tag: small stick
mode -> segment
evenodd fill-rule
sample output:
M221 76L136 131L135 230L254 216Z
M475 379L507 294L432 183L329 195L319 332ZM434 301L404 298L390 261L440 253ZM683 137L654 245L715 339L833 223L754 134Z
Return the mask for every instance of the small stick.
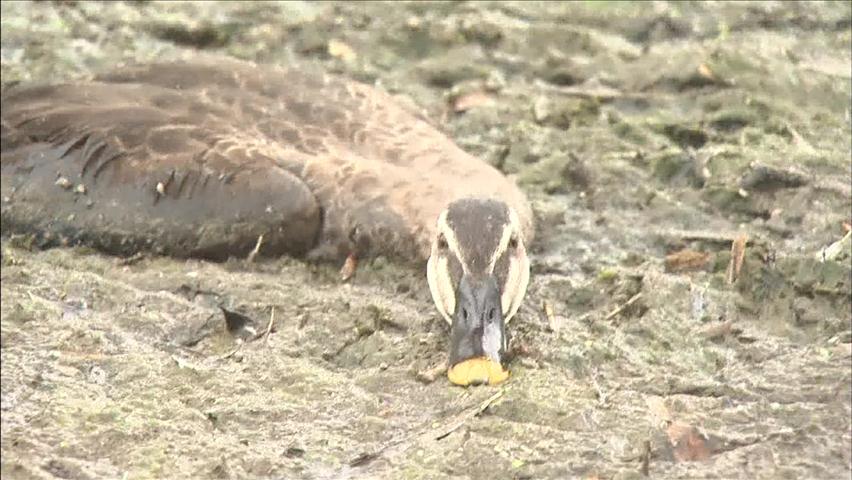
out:
M253 263L258 255L264 239L264 235L262 233L258 238L255 246L253 250L249 254L246 261L249 263Z
M474 417L479 415L489 407L493 403L504 395L505 391L502 389L489 397L476 407L463 414L460 419L454 422L448 427L441 429L438 434L434 436L435 440L441 440L462 426L465 422Z
M642 293L640 292L631 297L627 302L610 313L603 319L608 321L623 311L642 297Z
M456 415L457 420L448 426L442 428L426 426L387 443L380 447L369 452L363 452L349 461L349 466L353 467L365 465L393 449L398 453L406 450L413 444L419 441L426 441L441 440L460 427L468 420L480 414L498 399L503 396L506 390L503 388L473 408L463 410Z
M144 259L147 255L143 252L139 252L129 257L124 258L119 260L118 263L119 266L128 266L133 265Z
M555 316L553 308L549 301L545 300L543 302L543 310L546 318L548 322L548 326L551 331L555 331Z
M420 381L424 383L431 383L435 381L439 376L446 372L449 366L448 362L445 358L444 360L433 366L416 372L415 377Z
M641 458L641 467L640 471L643 476L647 477L649 476L651 452L651 444L650 440L644 440L643 451Z
M221 360L227 359L231 357L241 350L243 343L244 342L239 342L241 343L238 343L237 347L225 354L218 358Z
M739 278L743 264L748 236L743 233L736 238L732 243L731 250L731 259L727 271L727 282L732 285Z
M275 307L273 306L272 305L270 319L268 323L266 331L264 335L265 339L264 340L265 344L268 345L270 335L274 322Z

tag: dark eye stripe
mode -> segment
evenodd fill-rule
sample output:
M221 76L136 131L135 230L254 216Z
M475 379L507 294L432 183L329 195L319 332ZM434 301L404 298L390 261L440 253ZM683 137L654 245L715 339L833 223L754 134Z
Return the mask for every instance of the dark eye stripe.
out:
M510 259L511 252L507 250L496 261L493 273L497 279L498 285L502 293L505 287L506 281L509 275Z
M444 235L442 234L440 235L439 235L437 244L439 249L444 250L448 249L448 244L446 239Z
M454 285L458 285L460 281L463 274L463 268L461 263L455 255L448 255L448 267L452 282Z

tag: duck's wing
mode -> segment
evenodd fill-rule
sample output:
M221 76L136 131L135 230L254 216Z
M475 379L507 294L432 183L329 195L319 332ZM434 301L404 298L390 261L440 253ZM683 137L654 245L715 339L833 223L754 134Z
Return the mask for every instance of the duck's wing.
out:
M149 83L94 83L7 89L2 96L2 233L34 233L44 244L85 243L116 254L131 254L143 249L174 255L218 258L249 253L263 234L263 254L304 253L316 243L321 221L321 211L310 189L287 167L302 164L301 153L256 135L257 120L247 111L209 98L204 90L183 91ZM180 78L202 79L204 72L175 72Z

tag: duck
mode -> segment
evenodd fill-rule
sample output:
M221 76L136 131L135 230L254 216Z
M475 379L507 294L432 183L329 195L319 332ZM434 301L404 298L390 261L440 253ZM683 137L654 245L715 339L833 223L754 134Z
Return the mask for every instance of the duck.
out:
M497 169L461 149L423 115L370 85L307 67L288 68L228 58L199 58L124 65L76 82L15 85L2 90L0 170L2 177L2 234L29 234L40 246L85 245L113 255L126 256L147 252L175 257L220 260L256 253L266 256L286 255L311 261L336 262L351 270L356 261L382 257L425 266L428 287L439 314L450 326L448 377L455 384L498 383L506 378L507 324L516 314L526 292L531 270L526 248L534 238L533 210L521 189Z

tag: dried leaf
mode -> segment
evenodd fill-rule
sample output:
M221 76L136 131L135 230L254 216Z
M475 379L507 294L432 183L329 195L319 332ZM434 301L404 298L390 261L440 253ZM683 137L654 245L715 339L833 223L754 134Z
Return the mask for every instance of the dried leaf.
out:
M340 270L339 274L342 281L348 281L353 276L356 271L357 267L357 258L354 254L350 254L346 259L343 265Z
M453 99L452 104L452 108L455 113L463 112L473 108L494 104L494 100L492 96L482 91L475 91L461 95Z
M673 417L663 398L658 396L650 396L646 398L646 402L652 422L656 426L664 426L669 424L673 419Z
M415 372L415 378L420 382L428 384L433 383L438 377L443 375L448 369L448 364L446 360L441 362L426 369Z
M733 322L729 320L706 328L701 332L701 336L706 339L711 340L728 336L728 335L741 333L742 330L734 326Z
M710 254L706 252L702 252L685 249L666 256L665 263L665 270L669 273L674 273L699 270L704 269L710 260Z
M747 234L743 233L738 236L732 243L731 252L731 259L727 271L727 280L729 284L733 284L739 278L744 260L746 245L748 238Z
M711 456L712 451L708 444L707 440L694 426L678 422L674 422L665 430L670 443L673 448L673 453L676 460L681 462L706 460Z
M351 62L357 58L356 52L347 44L339 40L331 39L328 43L327 49L329 55L335 58L338 58L346 62Z
M852 243L852 231L847 231L843 238L820 250L816 255L817 260L822 262L835 260L849 252L849 248Z
M706 63L701 63L698 67L698 72L700 76L709 80L715 81L718 79L710 68Z

